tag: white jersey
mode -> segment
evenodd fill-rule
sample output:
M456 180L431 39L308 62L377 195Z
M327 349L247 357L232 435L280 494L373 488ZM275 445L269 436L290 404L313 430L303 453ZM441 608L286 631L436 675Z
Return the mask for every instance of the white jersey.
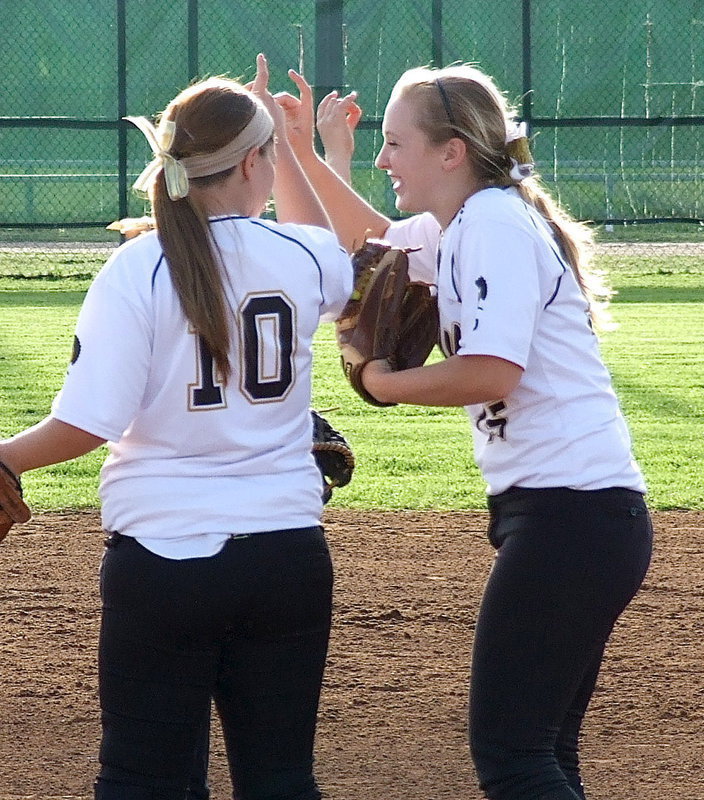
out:
M466 407L473 429L475 458L488 484L488 494L497 494L514 485L529 488L567 487L584 490L617 487L645 491L644 479L632 456L630 436L589 322L587 303L568 264L564 260L542 215L523 201L515 189L488 188L469 197L442 236L437 279L443 351L448 355L490 355L515 363L525 370L517 387L508 397ZM391 231L395 244L410 244Z
M436 283L437 268L436 261L438 245L441 232L440 227L436 219L427 212L399 220L392 221L383 237L388 243L398 247L406 247L414 249L409 254L409 276L411 280L429 283Z
M101 471L100 493L104 528L134 537L154 553L175 559L216 554L230 535L319 525L322 510L321 478L312 455L311 390L312 339L320 320L335 319L352 291L352 265L332 233L319 228L240 217L222 217L211 220L212 236L225 264L227 301L231 311L231 377L226 387L218 378L209 352L191 329L182 311L156 233L145 234L117 249L90 286L77 322L74 358L51 413L55 418L108 440L109 455Z

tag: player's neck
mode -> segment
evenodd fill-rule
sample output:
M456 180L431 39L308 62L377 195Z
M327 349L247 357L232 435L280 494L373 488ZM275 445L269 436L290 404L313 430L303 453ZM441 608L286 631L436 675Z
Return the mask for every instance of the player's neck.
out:
M249 217L257 217L261 212L263 203L258 202L257 196L252 190L252 183L244 180L238 170L223 181L216 184L204 187L192 187L191 192L198 205L208 217L236 216Z

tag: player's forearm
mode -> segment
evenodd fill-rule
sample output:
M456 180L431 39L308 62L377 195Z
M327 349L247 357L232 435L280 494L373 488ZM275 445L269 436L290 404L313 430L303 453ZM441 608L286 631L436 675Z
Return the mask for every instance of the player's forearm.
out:
M489 402L508 396L517 386L523 370L517 365L499 358L487 356L454 356L443 361L427 366L396 372L387 371L379 362L373 362L364 369L363 376L364 386L378 401L389 403L399 403L432 406L456 407Z
M326 210L335 231L341 244L349 252L360 246L365 237L382 238L390 223L390 219L377 211L352 189L328 164L315 154L309 154L301 159L301 165Z
M351 183L351 163L349 159L345 157L340 157L330 154L326 154L325 159L326 164L349 186Z
M293 152L288 145L277 147L277 162L273 192L276 209L277 221L281 223L290 222L314 225L332 230L332 225L323 205Z
M74 459L91 451L103 444L105 440L80 429L60 421L52 417L47 417L39 423L9 439L0 441L0 460L18 475L29 470Z

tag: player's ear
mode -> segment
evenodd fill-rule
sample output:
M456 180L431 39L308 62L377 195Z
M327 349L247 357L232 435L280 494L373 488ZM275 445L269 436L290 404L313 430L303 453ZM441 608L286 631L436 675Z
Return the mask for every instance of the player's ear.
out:
M260 148L255 146L250 149L241 163L243 176L246 180L250 180L257 160L260 154Z
M442 166L447 172L455 169L465 161L467 156L467 149L466 142L462 139L458 137L453 137L444 144L444 149L443 153Z

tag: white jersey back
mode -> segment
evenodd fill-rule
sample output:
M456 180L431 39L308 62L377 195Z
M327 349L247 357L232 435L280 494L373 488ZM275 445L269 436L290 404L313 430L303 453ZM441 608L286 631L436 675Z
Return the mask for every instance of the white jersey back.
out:
M225 264L227 301L231 312L231 377L226 387L216 374L212 358L182 313L156 233L145 234L117 249L91 285L77 322L75 356L52 412L56 418L108 440L110 454L102 468L100 489L104 528L135 537L156 553L176 559L217 553L228 535L318 525L322 509L320 476L311 453L312 429L310 420L312 340L320 319L335 319L352 291L352 273L349 259L330 232L317 228L238 217L224 217L211 220L212 236Z

